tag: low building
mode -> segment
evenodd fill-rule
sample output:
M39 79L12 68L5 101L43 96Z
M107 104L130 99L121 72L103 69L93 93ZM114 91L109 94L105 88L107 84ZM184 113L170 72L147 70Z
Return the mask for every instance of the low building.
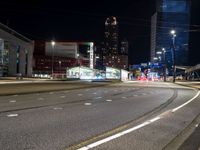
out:
M34 43L33 41L20 34L7 26L0 23L0 76L13 76L20 75L30 77L32 76L32 60Z
M92 51L93 43L91 42L84 42L64 41L57 41L56 40L55 45L52 45L51 41L35 41L34 51L33 56L33 73L35 77L40 76L38 77L46 76L50 77L51 75L56 76L58 76L62 74L66 74L66 69L69 68L79 66L83 66L92 68L93 66L93 59L90 59L94 57L90 55L94 52Z

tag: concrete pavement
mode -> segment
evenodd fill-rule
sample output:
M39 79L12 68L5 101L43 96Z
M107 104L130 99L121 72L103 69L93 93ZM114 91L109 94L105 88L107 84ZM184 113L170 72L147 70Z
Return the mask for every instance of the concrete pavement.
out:
M135 126L139 123L142 123L143 120L122 126L123 122L130 122L130 120L134 120L142 114L145 114L144 110L154 116L159 112L164 112L171 108L165 108L165 105L152 113L150 110L161 104L161 102L165 103L171 107L177 106L191 98L192 91L179 85L184 85L188 87L199 87L199 82L182 82L177 84L157 82L133 82L121 83L106 87L98 87L104 85L110 85L107 83L95 83L75 81L66 81L68 82L58 81L49 82L43 81L35 81L37 82L27 81L20 84L19 83L5 84L0 85L0 95L14 95L12 96L0 96L0 120L3 116L2 122L7 121L3 115L7 113L7 117L14 115L22 115L26 112L36 113L35 111L44 112L44 114L48 119L48 112L53 116L56 115L48 109L50 108L56 111L63 111L63 115L66 113L84 113L85 110L79 112L82 108L77 107L82 103L86 106L94 105L96 105L91 113L95 115L95 111L100 111L102 107L95 107L100 104L104 105L103 98L105 102L110 102L115 101L116 105L112 106L112 110L121 110L120 114L116 112L108 112L111 106L103 106L104 108L102 112L104 117L110 113L108 120L102 120L101 116L92 116L93 119L97 118L104 122L110 122L106 126L102 125L103 129L96 129L96 127L102 123L97 121L97 125L91 122L94 126L86 125L83 127L87 129L87 133L90 128L96 132L94 132L85 134L80 127L75 128L84 136L75 136L76 141L69 140L69 137L65 137L60 133L63 131L57 131L60 135L54 132L52 136L61 140L60 136L70 142L68 144L63 142L60 146L68 147L79 141L84 141L90 143L91 137L98 139L97 135L101 135L101 138L110 134L103 135L100 133L104 132L113 134L128 127ZM188 113L188 108L177 115L173 115L173 113L167 113L167 116L160 122L150 125L146 128L137 131L134 135L130 134L129 135L118 139L96 148L94 149L114 149L118 148L127 149L145 149L150 147L153 149L160 149L166 145L174 142L168 139L175 139L178 134L183 130L188 127L198 114L200 113L198 109L200 105L196 100L196 104L188 106L192 108L192 112ZM200 142L193 140L198 138L200 130L198 127L190 137L184 143L180 148L181 149L194 147L194 144ZM175 100L172 104L167 102L165 96L170 96L170 89L179 89L179 94L181 97ZM163 133L169 126L173 127L173 131L169 133L164 132L164 135L168 138L163 141L163 137L160 137ZM42 148L35 146L27 147L30 149L40 149L52 148L47 146ZM24 121L29 117L38 122L42 121L35 118L38 114L33 118L31 117L33 116L25 115ZM149 137L148 142L145 142L146 139L142 137L138 139L140 136L140 132L147 137ZM118 125L112 122L114 118L120 121ZM29 127L25 124L25 134L27 134ZM38 134L36 135L45 138L48 142L48 137ZM128 101L128 105L124 105L122 100ZM113 114L118 114L120 118L115 118ZM42 126L52 121L50 118ZM34 125L32 128L37 132L38 129ZM159 95L162 95L164 101L159 101L161 100ZM56 116L58 122L62 122L58 116ZM138 105L138 100L143 103L143 105ZM34 136L27 138L34 141ZM54 149L56 145L54 141L52 147ZM147 108L147 102L152 107ZM64 124L61 129L66 130ZM19 128L22 133L24 128ZM67 122L71 122L70 120L66 120L61 118ZM125 146L124 142L127 143L128 147ZM77 89L74 91L68 92L73 89ZM144 146L140 145L141 140ZM134 145L129 144L134 141ZM84 123L80 120L79 124ZM18 94L27 94L25 95L16 95ZM17 146L20 150L22 147ZM39 141L35 141L36 143L40 143ZM10 150L7 146L6 150ZM155 132L151 133L152 129ZM84 114L87 116L91 114ZM17 135L21 136L20 134L16 133ZM150 96L154 93L153 97ZM131 103L137 101L137 103ZM73 131L75 129L69 129ZM12 132L16 132L14 129ZM65 107L68 111L66 112ZM92 87L92 89L87 89ZM77 98L73 95L75 94ZM129 108L128 106L133 106Z

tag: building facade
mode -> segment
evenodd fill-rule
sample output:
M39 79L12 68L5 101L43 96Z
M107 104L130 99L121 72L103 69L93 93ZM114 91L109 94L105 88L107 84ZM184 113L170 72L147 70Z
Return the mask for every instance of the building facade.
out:
M94 60L89 58L92 52L91 45L92 42L81 42L61 41L56 41L54 46L52 46L51 41L35 41L34 52L33 57L34 55L33 62L33 71L34 75L41 75L62 74L66 74L66 69L71 67L80 66L91 67L93 63L90 62Z
M22 76L26 76L31 77L32 75L32 58L33 52L34 42L20 34L8 27L0 23L0 76L16 76L17 74L21 74Z
M116 17L110 16L112 17L108 17L105 22L105 27L104 42L101 43L99 47L97 47L97 53L99 53L100 58L99 56L98 64L102 64L102 66L103 66L125 69L128 67L128 42L127 40L119 41L119 30L118 23Z
M189 0L157 0L157 5L155 14L152 16L151 21L151 62L154 62L156 60L164 62L164 61L169 65L167 66L172 66L173 62L173 45L175 49L175 54L176 58L175 63L177 65L188 65L188 53L189 49L188 48L189 38L190 16L190 4L191 4ZM158 57L157 52L162 50L165 49L165 56ZM170 33L171 30L175 30L176 34L176 36L174 39L174 46L173 43L173 38L171 34ZM159 59L154 59L156 58L161 58Z

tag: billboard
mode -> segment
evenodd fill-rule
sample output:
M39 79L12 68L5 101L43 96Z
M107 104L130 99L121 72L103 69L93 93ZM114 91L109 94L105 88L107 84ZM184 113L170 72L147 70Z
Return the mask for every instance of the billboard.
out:
M46 42L45 45L45 54L48 56L53 56L51 55L55 56L66 57L77 58L78 44L74 42L56 42L56 43L53 47L51 43L52 42Z

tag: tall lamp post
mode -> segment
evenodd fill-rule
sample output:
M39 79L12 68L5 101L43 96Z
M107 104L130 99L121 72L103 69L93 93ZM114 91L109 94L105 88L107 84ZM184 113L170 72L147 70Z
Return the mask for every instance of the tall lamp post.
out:
M53 79L54 65L54 53L55 41L51 41L52 51L52 70L51 75L52 73L52 79Z
M166 64L165 55L166 51L165 48L162 48L163 55L164 69L164 82L166 82Z
M175 61L176 61L175 54L175 43L176 31L175 30L171 30L170 32L172 36L172 42L173 46L172 44L173 52L173 82L175 83L176 74L176 70Z

